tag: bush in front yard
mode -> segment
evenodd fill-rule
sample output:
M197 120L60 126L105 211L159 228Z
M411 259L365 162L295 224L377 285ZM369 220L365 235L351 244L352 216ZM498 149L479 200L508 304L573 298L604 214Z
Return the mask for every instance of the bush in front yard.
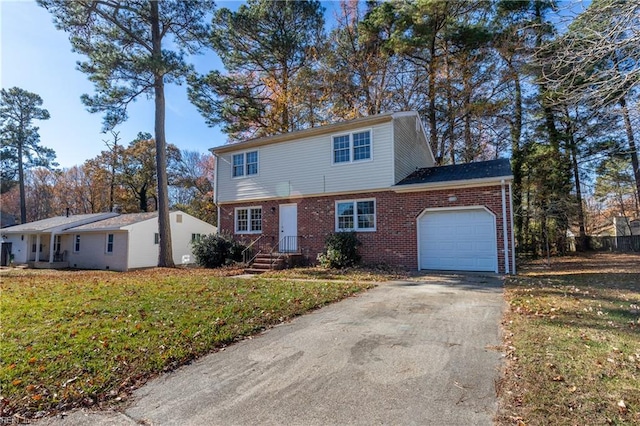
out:
M318 261L323 267L334 268L343 268L352 266L360 262L360 255L356 252L361 243L357 238L355 232L340 232L329 235L326 240L326 253L318 255Z
M216 268L236 261L240 261L242 256L242 251L246 247L235 240L230 236L222 234L212 234L204 236L198 241L192 243L193 247L193 253L196 259L196 263L200 266L208 268Z

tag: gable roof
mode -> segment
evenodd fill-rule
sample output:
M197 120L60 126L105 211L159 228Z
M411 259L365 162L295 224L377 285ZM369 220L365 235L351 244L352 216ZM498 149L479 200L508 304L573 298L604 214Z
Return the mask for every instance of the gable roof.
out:
M67 216L60 216L27 223L10 227L3 230L3 233L21 233L36 232L34 233L57 231L64 230L76 226L85 224L115 216L118 214L116 213L96 213L92 214L83 214Z
M416 111L406 111L404 112L390 112L369 116L361 117L356 119L334 123L292 132L265 137L246 140L242 142L225 145L209 149L211 152L216 155L228 152L246 149L266 145L294 140L328 133L332 133L349 130L349 129L367 125L367 126L390 121L397 117L403 116L418 115Z
M143 213L135 213L123 214L103 220L87 224L82 225L67 229L68 232L83 231L87 231L118 230L130 225L148 220L150 219L157 218L158 214L157 212L145 212Z
M439 166L419 169L414 172L399 182L396 186L412 185L419 184L430 184L481 179L483 180L512 179L512 174L509 159L498 159L494 160L443 166Z

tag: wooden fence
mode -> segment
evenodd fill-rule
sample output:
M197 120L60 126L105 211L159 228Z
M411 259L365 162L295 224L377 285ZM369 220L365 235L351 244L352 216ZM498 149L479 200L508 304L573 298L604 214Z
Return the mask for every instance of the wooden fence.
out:
M587 239L588 250L599 251L608 251L631 252L640 252L640 235L635 235L631 236L616 236L618 237L608 236L599 237L595 236L588 236Z

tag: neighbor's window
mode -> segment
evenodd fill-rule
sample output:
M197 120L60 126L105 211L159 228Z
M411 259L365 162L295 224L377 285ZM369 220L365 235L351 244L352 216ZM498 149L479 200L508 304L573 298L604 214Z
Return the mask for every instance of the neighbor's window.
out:
M80 250L80 235L75 235L74 240L74 252L79 252Z
M107 234L106 245L106 253L113 253L114 243L114 234Z
M159 233L155 233L154 236L154 244L159 244L160 238Z
M346 163L365 160L369 160L372 158L371 151L371 133L368 129L367 131L335 136L333 138L333 163Z
M202 234L196 233L192 233L191 240L192 243L195 243L200 241L202 237Z
M336 231L376 231L376 211L375 200L370 199L368 200L354 200L340 201L336 202Z
M254 175L258 174L258 151L251 151L246 153L234 154L232 160L233 161L232 168L232 177L241 177L247 175Z
M248 208L237 208L235 211L235 233L262 233L262 211L261 207L250 207Z

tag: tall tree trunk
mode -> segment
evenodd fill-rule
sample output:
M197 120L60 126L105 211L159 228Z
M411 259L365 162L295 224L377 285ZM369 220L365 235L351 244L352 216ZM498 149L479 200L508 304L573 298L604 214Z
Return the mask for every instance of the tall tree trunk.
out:
M139 207L140 211L144 212L148 212L148 203L147 190L147 186L145 183L140 189L138 192L139 203Z
M174 267L171 236L168 197L168 186L165 129L165 106L163 72L159 67L161 56L162 58L158 2L150 0L151 13L153 57L158 67L155 72L154 88L155 96L155 124L156 156L158 193L158 225L160 240L158 266L163 267Z
M573 172L576 189L576 194L577 210L579 231L579 235L576 249L581 252L587 249L586 245L587 239L585 227L585 220L582 195L581 192L581 184L577 159L577 149L575 141L573 137L573 132L570 128L569 133L571 140L571 156ZM570 119L567 113L567 119Z
M523 237L522 193L522 169L524 161L524 153L520 146L523 122L522 90L519 75L511 61L506 61L508 65L514 85L514 116L511 122L510 132L511 138L512 160L513 186L513 202L516 239L517 243L522 247L524 242Z
M445 50L445 63L447 78L447 100L448 132L450 161L452 165L456 164L455 151L455 134L454 130L455 126L455 116L453 102L453 97L451 83L451 72L448 51L448 46Z
M640 199L640 169L638 157L638 154L633 131L625 98L621 97L619 103L621 107L629 146L632 165L636 187L636 199Z
M26 223L26 205L25 190L24 175L23 152L22 139L19 139L18 144L18 150L17 154L18 164L19 184L20 206L20 210L21 224Z
M436 107L436 66L435 62L436 46L436 38L433 34L430 44L430 60L428 66L428 83L429 97L428 116L430 128L430 146L436 157L436 161L437 165L442 164L442 160L443 152L438 152L437 124Z

